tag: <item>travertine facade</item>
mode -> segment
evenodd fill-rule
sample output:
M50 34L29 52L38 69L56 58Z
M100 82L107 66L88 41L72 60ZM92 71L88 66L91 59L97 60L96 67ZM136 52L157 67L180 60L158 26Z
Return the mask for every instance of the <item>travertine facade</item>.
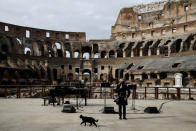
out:
M142 86L160 85L161 86L174 86L175 82L175 78L174 77L176 73L183 73L183 86L196 87L196 1L190 0L171 0L161 2L121 9L121 10L114 26L112 26L112 32L110 40L91 40L87 43L85 33L81 32L63 32L47 30L18 26L5 23L0 23L0 50L1 54L0 69L0 84L28 84L45 83L49 84L62 83L68 80L77 80L88 79L88 82L107 81L116 81L120 78L125 78L130 83L135 83ZM90 57L86 59L86 53Z

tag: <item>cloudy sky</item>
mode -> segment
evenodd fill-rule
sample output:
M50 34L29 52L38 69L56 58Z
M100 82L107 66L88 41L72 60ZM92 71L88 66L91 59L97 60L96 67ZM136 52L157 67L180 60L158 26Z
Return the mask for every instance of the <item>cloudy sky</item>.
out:
M56 30L63 31L82 32L86 32L87 36L87 39L109 39L111 30L111 26L115 23L116 19L121 8L125 7L129 7L134 5L143 4L160 1L162 0L0 0L0 22L6 22L23 26L27 26L46 29Z

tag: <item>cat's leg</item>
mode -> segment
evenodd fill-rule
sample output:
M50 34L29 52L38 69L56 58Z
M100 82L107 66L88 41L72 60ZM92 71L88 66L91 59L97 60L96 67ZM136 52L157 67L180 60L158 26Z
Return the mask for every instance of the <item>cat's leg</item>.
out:
M85 122L82 121L80 125L81 125Z
M92 126L92 122L91 122L89 126Z
M94 121L93 123L97 128L97 125Z

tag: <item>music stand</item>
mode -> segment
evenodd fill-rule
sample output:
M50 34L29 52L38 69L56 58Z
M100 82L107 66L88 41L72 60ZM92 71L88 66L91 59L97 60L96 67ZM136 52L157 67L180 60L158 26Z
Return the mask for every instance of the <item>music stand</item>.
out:
M105 96L104 97L104 104L103 113L114 113L114 107L107 107L106 104L106 88L111 88L110 87L110 83L101 83L101 87L104 87L105 88L104 91Z
M104 100L104 107L106 107L106 88L109 87L110 87L110 83L101 83L101 87L104 87L104 95L105 93Z

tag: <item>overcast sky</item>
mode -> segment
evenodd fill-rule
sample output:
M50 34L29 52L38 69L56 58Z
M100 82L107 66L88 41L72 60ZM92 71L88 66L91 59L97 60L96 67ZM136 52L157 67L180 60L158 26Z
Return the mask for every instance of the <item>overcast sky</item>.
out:
M23 26L27 26L45 29L48 29L61 31L84 32L86 31L87 39L109 39L111 31L111 27L115 22L117 18L119 12L121 8L126 7L130 7L134 5L143 4L153 2L162 1L160 0L0 0L0 22L6 22Z

